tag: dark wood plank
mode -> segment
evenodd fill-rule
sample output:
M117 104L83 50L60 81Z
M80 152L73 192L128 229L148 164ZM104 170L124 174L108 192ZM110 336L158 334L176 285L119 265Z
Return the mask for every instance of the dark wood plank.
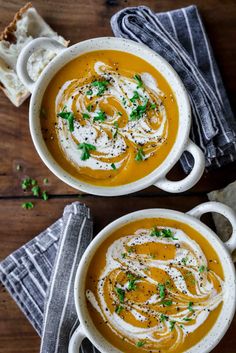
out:
M0 196L21 196L23 193L19 186L21 176L28 175L41 180L48 176L51 186L50 191L54 194L73 194L78 193L53 176L40 160L33 146L29 132L28 123L28 100L19 108L14 107L0 91L0 119L1 123L0 130L1 139L0 144L1 165L0 170ZM163 11L189 5L189 1L183 0L170 1L162 0L158 1L152 0L145 1L137 0L121 1L117 0L79 1L68 1L56 0L50 1L36 0L33 4L52 27L66 38L71 40L71 44L93 37L100 36L112 35L109 22L111 15L123 7L141 4L147 5L156 11ZM236 41L234 40L236 3L232 0L227 1L227 6L224 2L209 0L198 0L196 2L202 15L217 58L225 80L230 98L236 97L236 73L233 66L236 53ZM225 185L236 178L236 163L227 167L226 172L219 170L205 174L192 192L205 192ZM0 31L10 21L14 13L22 6L23 2L19 0L8 2L0 0ZM22 165L22 173L16 173L16 164ZM182 172L177 169L174 173L175 178L181 176ZM152 188L146 192L153 193L160 193L156 188Z

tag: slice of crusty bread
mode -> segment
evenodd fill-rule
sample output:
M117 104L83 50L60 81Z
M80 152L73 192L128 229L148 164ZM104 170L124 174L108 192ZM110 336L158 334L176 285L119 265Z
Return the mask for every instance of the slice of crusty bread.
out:
M54 31L50 27L37 12L35 8L32 7L31 3L28 3L16 13L13 20L4 30L0 35L0 87L13 104L19 107L30 94L19 79L16 73L16 63L20 52L24 46L34 39L40 37L49 37L57 40L66 46L70 43L60 36ZM33 53L28 62L28 68L29 74L33 80L37 80L41 72L57 53L50 50L45 51L45 50L40 49Z

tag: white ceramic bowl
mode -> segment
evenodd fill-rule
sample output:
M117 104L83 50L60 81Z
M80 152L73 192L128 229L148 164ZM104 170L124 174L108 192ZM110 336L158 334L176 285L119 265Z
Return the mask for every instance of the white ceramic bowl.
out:
M236 216L232 209L223 204L215 202L208 202L200 205L185 214L177 211L166 209L149 209L131 213L120 218L111 223L107 226L95 237L86 250L81 260L76 273L74 288L74 295L75 303L80 325L74 333L70 341L69 349L69 353L78 353L80 345L83 340L86 336L101 353L121 353L121 351L111 345L101 334L94 325L87 308L85 292L85 286L86 274L91 260L101 243L111 235L115 231L126 224L140 219L161 217L176 220L187 224L199 231L202 236L206 238L219 256L224 272L225 282L224 299L222 308L218 318L213 327L203 339L185 353L206 353L211 351L223 337L229 326L235 313L236 297L236 283L235 270L231 255L236 247ZM230 221L233 231L229 240L224 244L213 231L199 220L202 215L209 212L216 212L222 214Z
M161 189L170 192L182 192L189 189L198 182L204 170L205 163L203 154L199 148L189 139L189 132L191 124L191 110L187 94L182 82L177 74L171 66L159 55L144 45L125 39L110 37L105 37L87 40L66 48L61 44L54 40L47 38L38 38L29 43L22 51L17 62L17 73L22 82L32 93L29 112L30 130L33 141L37 151L41 158L50 170L59 178L69 185L75 188L91 194L103 196L114 196L127 194L135 192L154 184ZM81 55L96 50L117 50L133 54L143 59L148 62L162 74L170 85L175 95L177 101L179 112L179 127L176 140L169 154L162 164L149 174L143 178L131 183L125 185L108 187L94 185L81 181L67 173L53 158L48 150L43 138L40 125L40 111L42 99L46 88L53 77L62 67L70 61ZM30 79L27 69L27 62L31 54L38 48L53 49L59 52L57 56L52 60L42 73L36 83ZM176 163L184 151L190 152L194 159L194 166L189 175L182 180L174 182L168 180L165 176Z

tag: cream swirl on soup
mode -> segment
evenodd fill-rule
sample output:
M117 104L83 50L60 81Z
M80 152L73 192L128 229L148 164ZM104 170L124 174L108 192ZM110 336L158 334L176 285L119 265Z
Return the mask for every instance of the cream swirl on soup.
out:
M67 158L79 167L85 167L95 170L117 170L117 172L125 166L129 158L134 158L130 154L131 146L136 148L136 160L145 160L157 152L160 146L165 142L168 135L168 122L165 107L162 101L164 94L158 87L158 83L150 73L133 73L127 70L127 75L121 74L111 67L99 61L94 64L95 76L70 80L64 83L57 95L55 108L58 119L58 138L61 147ZM69 125L69 113L72 120L72 129Z
M108 248L105 257L105 266L99 275L96 292L87 288L86 295L89 302L116 335L130 343L149 351L156 352L177 351L179 346L183 345L189 333L194 333L199 327L205 323L211 312L219 306L223 299L223 293L224 281L213 271L208 269L208 261L199 244L192 239L182 229L157 227L152 229L139 229L133 234L121 237L113 242Z

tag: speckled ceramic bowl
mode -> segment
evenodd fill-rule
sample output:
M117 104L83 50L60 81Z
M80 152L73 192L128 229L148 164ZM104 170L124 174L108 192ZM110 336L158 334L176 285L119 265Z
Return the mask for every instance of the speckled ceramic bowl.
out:
M91 260L101 243L111 235L115 231L126 224L138 220L148 218L157 218L159 217L173 219L187 224L198 231L212 246L220 258L224 273L225 280L224 297L223 305L220 313L214 325L207 335L203 337L201 341L185 352L188 353L206 353L211 351L223 337L229 327L235 312L236 298L236 281L234 264L231 257L233 252L236 248L236 216L232 209L220 203L214 202L208 202L200 205L185 214L177 211L166 209L150 209L134 212L120 218L111 223L102 230L89 245L84 254L80 262L75 279L74 292L75 303L80 325L74 333L71 339L69 347L69 353L78 353L82 341L86 336L90 340L99 351L103 353L121 353L121 351L111 345L98 331L94 325L87 308L85 292L85 284L86 274ZM229 240L224 244L213 231L199 220L202 215L209 212L216 212L225 216L230 222L232 226L232 234Z
M182 192L189 189L198 182L203 172L205 164L203 154L199 148L189 139L189 134L191 123L191 111L188 96L181 80L173 68L159 55L144 45L136 42L125 39L110 37L105 37L87 40L66 48L55 40L44 38L38 38L29 43L22 51L18 59L17 66L17 72L21 80L32 94L30 104L29 114L31 135L37 151L41 158L50 170L58 177L66 183L75 188L91 194L106 196L114 196L132 193L153 185L169 192ZM98 50L117 50L133 54L148 62L162 74L170 85L175 95L179 111L179 127L176 140L170 152L161 165L148 175L134 182L120 186L104 187L106 186L97 186L83 182L67 173L53 158L49 152L43 138L40 123L40 111L42 99L46 88L53 77L62 67L70 61L83 54ZM31 54L39 48L46 48L57 50L58 54L45 69L36 83L30 79L27 69L27 62ZM179 159L184 151L190 152L194 159L194 167L188 176L182 180L174 182L167 179L166 175L176 163Z

